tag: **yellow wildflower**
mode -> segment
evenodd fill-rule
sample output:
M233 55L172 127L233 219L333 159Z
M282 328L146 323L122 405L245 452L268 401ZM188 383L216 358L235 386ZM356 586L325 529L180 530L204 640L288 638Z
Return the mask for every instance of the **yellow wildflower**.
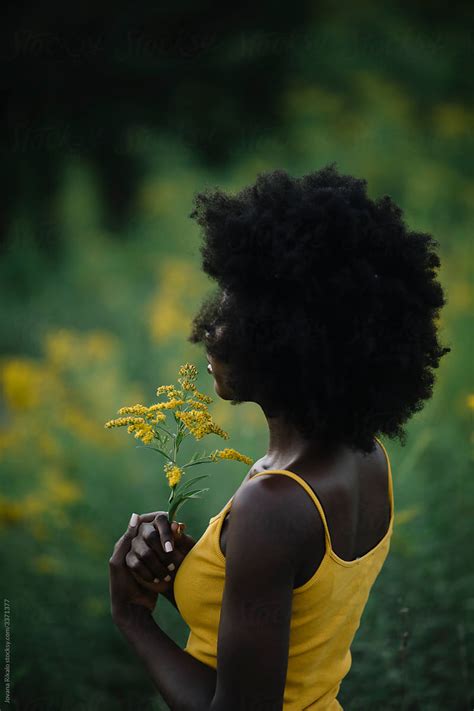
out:
M145 444L150 444L152 441L155 435L153 428L151 425L142 421L142 423L134 424L130 425L128 429L129 433L134 434L135 438L139 439Z
M195 384L187 380L183 379L181 380L180 381L182 386L184 390L190 391L194 391L197 389L196 388Z
M167 391L167 396L169 400L176 399L182 399L183 397L183 391L175 389Z
M176 413L176 417L181 420L197 440L208 434L213 433L226 439L230 436L213 421L211 415L207 412L193 409L188 411Z
M203 410L203 411L207 410L207 406L205 403L191 399L187 400L187 404L192 406L193 408L194 409L199 410Z
M135 415L144 415L148 412L148 408L146 406L139 404L135 404L137 405L123 407L118 410L118 415L128 415L126 414Z
M215 450L210 456L211 460L215 461L219 458L232 460L241 461L249 465L253 464L253 460L249 457L238 452L234 449L230 448L227 448L222 450Z
M134 425L140 423L144 423L144 419L141 417L133 417L124 417L113 419L105 423L104 427L107 428L119 427L127 425Z
M184 404L184 400L174 398L169 401L165 403L163 403L163 409L172 409L178 407L179 407Z
M148 412L149 414L165 408L169 405L165 402L160 402L162 403L157 403L153 405L148 408Z
M164 465L165 473L167 477L170 487L177 485L181 479L183 471L180 467L173 463L169 462Z
M209 404L213 401L211 397L205 394L198 391L199 390L194 390L194 392L193 397L197 398L201 402Z
M159 396L166 393L167 391L174 390L174 385L162 385L157 388L156 395Z
M179 368L178 375L185 379L189 381L195 380L198 374L197 368L193 364L187 363Z
M160 412L156 412L156 410L150 410L146 415L147 418L151 424L157 424L162 421L166 420L166 415Z
M169 401L157 403L153 405L148 408L148 412L152 413L158 410L168 409L172 409L180 406L184 404L184 400L173 397Z
M474 394L470 394L467 398L467 407L470 409L474 410Z

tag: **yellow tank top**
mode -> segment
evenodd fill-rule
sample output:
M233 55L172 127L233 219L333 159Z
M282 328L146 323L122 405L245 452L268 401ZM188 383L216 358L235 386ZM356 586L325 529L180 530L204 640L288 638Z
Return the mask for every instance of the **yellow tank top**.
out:
M251 477L272 473L289 476L300 484L312 499L320 514L325 530L326 550L322 561L314 575L304 584L293 589L293 596L289 646L289 655L283 707L284 711L301 711L305 709L339 711L343 708L336 699L342 679L350 670L352 659L350 649L372 586L378 575L388 554L393 527L394 511L393 485L390 461L382 443L376 438L382 448L387 461L390 504L390 522L387 532L375 547L361 557L351 561L344 560L333 551L328 526L322 505L312 488L301 477L287 470L266 470ZM185 651L209 666L217 669L217 636L225 577L225 558L221 552L219 542L221 526L232 501L233 496L218 514L210 518L207 528L183 561L175 577L174 594L178 610L190 629Z

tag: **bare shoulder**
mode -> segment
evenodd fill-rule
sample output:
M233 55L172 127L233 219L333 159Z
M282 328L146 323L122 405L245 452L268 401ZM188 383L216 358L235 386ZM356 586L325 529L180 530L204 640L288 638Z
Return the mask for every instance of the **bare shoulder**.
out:
M229 515L229 535L226 556L230 553L231 538L237 537L254 540L254 545L264 550L269 548L278 549L282 557L289 556L299 563L301 547L306 541L306 527L301 525L301 516L305 517L307 510L302 499L299 486L295 486L295 482L286 476L273 473L262 473L258 477L254 476L250 477L234 496Z

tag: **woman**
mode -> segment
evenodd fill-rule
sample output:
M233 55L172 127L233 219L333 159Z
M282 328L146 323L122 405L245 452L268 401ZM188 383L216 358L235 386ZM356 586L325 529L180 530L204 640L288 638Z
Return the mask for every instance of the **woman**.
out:
M333 164L296 180L283 171L259 175L255 184L234 195L217 189L196 195L192 215L203 228L203 268L219 285L194 318L190 342L204 344L217 395L235 404L250 401L260 404L269 426L269 449L251 468L241 485L196 543L167 522L164 512L132 516L128 529L117 543L109 565L112 617L146 665L161 695L172 709L272 709L342 709L336 698L341 682L351 666L350 648L371 588L386 559L393 529L394 504L390 462L376 433L405 440L404 423L432 396L433 369L450 349L439 346L435 321L446 300L434 272L440 265L435 242L429 235L408 230L399 207L387 196L375 201L367 197L366 181L340 174ZM184 651L159 628L151 614L160 592L174 603L191 629Z

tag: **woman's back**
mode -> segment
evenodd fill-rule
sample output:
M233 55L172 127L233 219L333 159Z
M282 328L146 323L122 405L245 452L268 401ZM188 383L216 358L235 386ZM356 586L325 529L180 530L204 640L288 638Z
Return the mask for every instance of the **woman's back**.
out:
M369 537L373 541L385 512L379 517L379 507L366 509L371 487L360 487L365 490L357 502L353 500L353 514L349 528L344 526L344 504L339 508L333 506L334 498L315 493L309 482L289 470L266 470L253 475L276 475L291 478L305 491L317 509L324 532L324 549L320 561L314 560L314 551L309 545L307 558L313 570L306 570L301 585L297 579L293 591L288 664L284 697L284 709L340 709L336 698L342 678L347 674L351 665L350 645L357 629L371 588L388 554L393 525L394 500L390 462L382 445L387 461L385 487L390 513L388 527L368 550L364 545ZM232 504L233 496L220 513L210 519L209 526L183 562L176 576L174 590L178 608L190 628L186 651L212 667L217 667L217 638L225 575L225 558L221 548L221 532L225 517ZM257 602L245 610L246 621L254 626L256 636L268 623L279 624L278 614L273 621L271 606L262 606ZM354 547L359 556L353 559L340 557L344 545ZM338 541L337 554L331 536L329 519ZM374 459L372 475L376 486L383 486L376 475ZM362 510L363 523L359 526L353 525ZM278 531L275 531L275 544L278 545ZM295 520L295 525L306 525L302 522ZM330 509L326 517L325 504Z

